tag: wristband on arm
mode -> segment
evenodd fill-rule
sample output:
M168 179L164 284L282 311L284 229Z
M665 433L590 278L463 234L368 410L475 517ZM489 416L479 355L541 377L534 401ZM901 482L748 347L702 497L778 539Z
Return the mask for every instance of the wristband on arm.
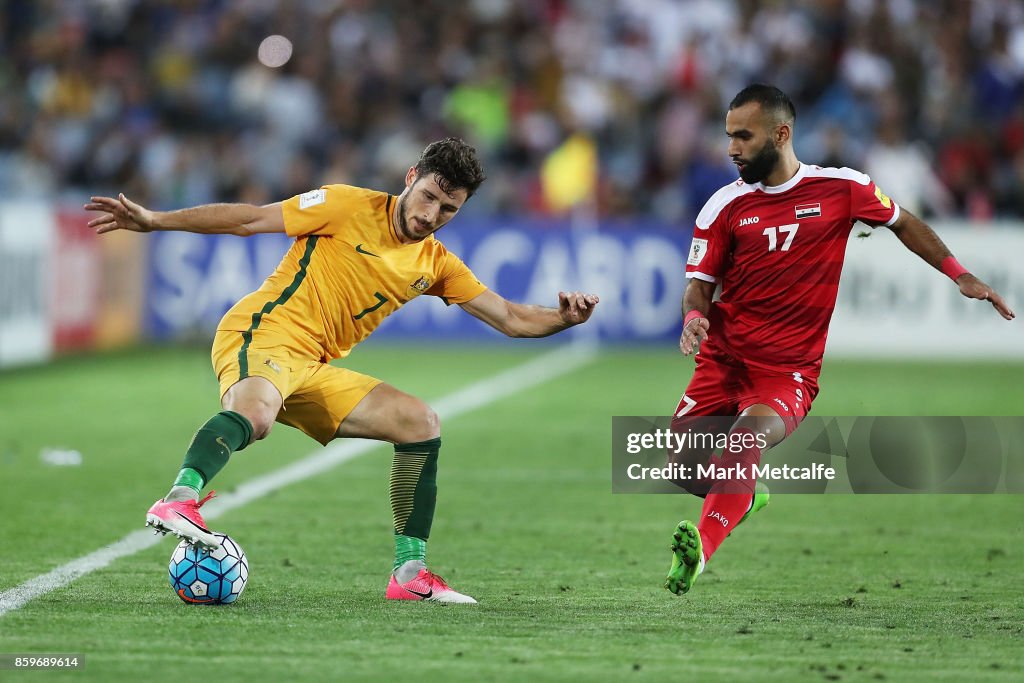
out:
M686 313L684 320L684 329L691 320L699 318L704 319L707 317L697 309L693 309Z
M945 258L941 263L940 269L945 275L955 282L959 276L970 272L958 262L954 256L950 255Z

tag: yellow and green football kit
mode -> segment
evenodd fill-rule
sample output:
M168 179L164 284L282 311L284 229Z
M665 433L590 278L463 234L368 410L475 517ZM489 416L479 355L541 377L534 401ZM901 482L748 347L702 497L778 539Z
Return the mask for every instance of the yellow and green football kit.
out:
M267 379L278 389L285 403L276 420L299 429L323 444L332 440L342 420L381 380L328 364L329 360L346 357L354 346L371 334L387 316L422 293L441 297L450 305L468 302L486 290L466 265L432 236L412 244L401 243L392 222L397 200L387 193L344 185L328 185L282 202L285 230L296 239L273 274L254 292L243 298L226 313L217 329L211 356L220 385L221 396L238 380L255 375Z

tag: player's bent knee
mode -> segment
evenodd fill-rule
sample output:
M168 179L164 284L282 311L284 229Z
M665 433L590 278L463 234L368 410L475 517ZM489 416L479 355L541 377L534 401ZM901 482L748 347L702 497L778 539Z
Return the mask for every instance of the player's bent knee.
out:
M282 404L280 396L275 387L267 381L260 378L250 378L231 387L222 399L222 404L225 410L236 412L246 418L252 426L254 441L263 439L269 434Z
M750 407L743 411L733 426L733 432L737 429L748 429L756 433L763 435L768 447L774 446L785 438L787 434L786 421L773 409L768 405L759 404Z
M265 415L249 420L253 425L253 441L262 440L268 436L276 419L276 412L274 418L269 418Z
M277 411L272 406L265 404L258 404L249 403L231 406L225 405L225 409L230 410L239 414L246 418L252 426L252 440L257 441L263 439L269 434L276 419Z
M436 412L427 404L417 399L412 399L409 404L403 407L401 418L401 431L400 440L406 442L426 441L440 436L440 419Z

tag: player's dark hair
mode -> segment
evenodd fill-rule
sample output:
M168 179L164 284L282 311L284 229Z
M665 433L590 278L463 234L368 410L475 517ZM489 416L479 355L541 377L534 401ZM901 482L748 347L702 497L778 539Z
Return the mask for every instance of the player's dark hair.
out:
M789 97L782 91L775 86L759 83L755 83L744 88L733 98L729 105L730 110L752 102L758 103L764 111L774 114L778 120L795 121L796 115L795 107Z
M472 196L486 178L482 171L475 148L458 138L450 137L431 143L425 148L415 166L417 175L434 174L442 191L449 194L456 189L465 189L468 196Z

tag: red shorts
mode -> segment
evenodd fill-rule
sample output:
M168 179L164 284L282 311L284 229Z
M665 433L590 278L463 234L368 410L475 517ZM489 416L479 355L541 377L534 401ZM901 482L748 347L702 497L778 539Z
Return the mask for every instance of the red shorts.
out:
M785 421L788 434L792 433L807 414L818 391L816 377L808 377L799 372L765 370L743 365L728 355L700 353L696 358L696 369L674 413L674 417L691 416L733 416L756 404L766 404L773 408Z

